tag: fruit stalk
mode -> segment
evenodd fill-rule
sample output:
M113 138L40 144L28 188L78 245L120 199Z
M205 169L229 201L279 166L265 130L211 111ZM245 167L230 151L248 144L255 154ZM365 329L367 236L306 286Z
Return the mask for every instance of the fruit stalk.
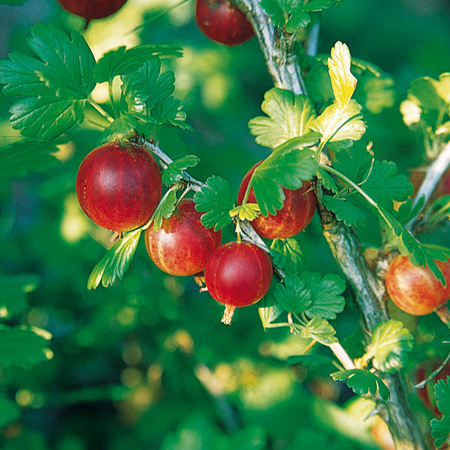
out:
M385 292L384 286L381 280L375 277L366 265L359 241L354 230L337 220L335 216L325 209L320 202L320 186L317 191L319 212L325 236L333 255L353 290L362 325L368 336L376 325L381 321L389 320L383 300ZM262 8L258 0L237 0L238 5L247 15L254 28L266 60L269 72L276 86L282 88L291 90L295 94L306 93L301 75L301 70L298 59L292 52L296 44L294 36L283 33L271 24L267 15ZM400 374L386 375L384 379L391 393L391 398L388 403L378 403L377 412L387 423L393 438L396 448L420 450L427 448L418 424L408 400L408 395L404 380Z

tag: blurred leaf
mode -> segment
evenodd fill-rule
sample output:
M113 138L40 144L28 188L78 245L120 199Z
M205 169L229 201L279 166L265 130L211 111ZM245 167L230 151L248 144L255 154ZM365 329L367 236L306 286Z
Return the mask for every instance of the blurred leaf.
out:
M117 76L126 75L136 70L145 62L155 57L182 57L182 48L178 46L166 44L148 44L134 47L127 49L123 45L106 53L98 60L94 72L95 78L98 83L107 82L111 82Z
M270 254L273 260L273 264L279 268L289 273L294 273L298 271L298 267L303 263L303 254L299 242L293 238L287 239L274 239L271 244L270 249Z
M167 186L169 186L180 181L183 178L185 170L196 166L200 160L197 156L193 155L188 155L175 160L164 170L162 177L163 183Z
M276 320L285 310L277 303L272 295L265 295L258 303L258 311L262 324L264 328L268 328L270 324Z
M128 233L125 237L118 241L113 246L105 255L94 268L91 273L88 280L87 287L89 289L94 289L98 287L101 282L104 287L112 286L117 281L122 279L130 264L136 250L142 230L138 229Z
M292 355L287 358L287 364L292 365L299 364L305 367L316 367L322 365L333 363L333 359L329 356L317 354L304 354L302 355Z
M343 311L345 304L345 299L340 295L346 290L346 283L342 278L334 274L327 274L321 278L319 273L302 272L301 277L306 284L306 288L310 291L312 300L310 306L305 310L305 314L310 318L320 317L327 319L335 319L337 314Z
M311 304L311 292L307 289L306 284L298 275L294 275L290 276L286 276L282 281L277 284L275 288L271 293L279 305L285 310L292 313L299 314L306 310Z
M304 327L301 332L301 337L308 339L312 339L324 345L330 345L339 341L335 336L336 331L335 330L328 321L320 317L316 317L309 321Z
M358 77L358 83L356 91L354 95L355 100L369 110L373 114L378 114L387 108L391 108L395 103L395 97L394 82L392 78L384 74L376 76L369 72L365 72L361 77Z
M2 394L0 397L0 427L2 428L20 418L21 414L21 409L16 402L11 400Z
M331 58L328 59L328 67L333 91L336 102L339 106L344 107L349 104L356 87L357 81L353 74L351 72L351 56L347 45L338 41L331 50Z
M229 213L235 206L235 197L231 186L226 179L216 176L212 176L207 179L206 184L201 190L195 194L194 199L196 206L196 210L204 213L201 218L201 222L206 228L210 228L214 227L215 231L227 227L232 221Z
M373 331L371 341L367 348L368 355L373 356L373 364L375 368L383 372L394 373L404 367L413 348L414 344L414 338L410 331L404 327L402 322L390 320L378 324Z
M32 140L23 140L18 142L13 143L6 147L0 148L0 176L19 177L27 176L31 172L41 172L60 164L60 161L52 154L58 151L57 145L63 142L44 143Z
M19 326L15 327L4 325L0 325L0 365L4 367L9 366L19 366L29 368L41 362L51 359L53 355L50 349L47 347L51 338L51 334L44 330L32 327L27 328Z
M19 314L25 310L28 305L26 295L24 295L34 291L37 287L39 279L36 275L30 274L20 274L16 275L4 276L0 278L0 317L7 318Z
M19 5L23 4L26 0L1 0L0 3L0 4L4 4Z
M316 116L314 106L310 100L305 95L294 95L291 91L278 88L273 88L266 92L261 108L261 110L269 116L257 117L249 121L249 127L252 134L256 136L255 140L260 145L269 147L273 149L292 138L302 136L309 131L309 127L312 121Z
M432 419L430 423L435 447L438 448L442 447L448 440L450 433L450 376L445 380L441 379L436 384L434 388L435 396L437 401L436 403L437 407L443 416L440 420L436 419Z
M374 396L378 393L383 400L388 400L390 396L389 390L381 378L367 370L359 369L351 369L333 373L331 375L335 381L346 381L347 386L353 390L358 395L370 395Z
M0 78L4 84L3 93L9 96L26 97L14 103L11 108L11 123L14 129L19 129L25 136L33 136L43 140L50 140L63 133L76 123L83 120L83 111L87 97L95 87L95 81L93 75L95 61L90 49L82 36L76 32L72 32L69 37L62 29L51 25L37 24L30 29L31 36L27 41L28 46L37 55L38 59L19 53L11 53L8 60L0 60Z
M250 182L253 188L256 199L262 213L265 217L269 214L275 215L277 210L281 209L285 198L282 187L289 189L297 189L301 187L304 181L312 179L318 168L318 164L314 157L315 153L311 150L307 149L301 149L301 143L306 137L292 139L276 149L259 165L256 168L252 175Z

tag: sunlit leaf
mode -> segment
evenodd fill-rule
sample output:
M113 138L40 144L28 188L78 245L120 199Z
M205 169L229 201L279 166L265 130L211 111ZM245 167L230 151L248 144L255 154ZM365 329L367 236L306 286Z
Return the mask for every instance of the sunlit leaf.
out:
M230 217L238 217L241 221L245 220L252 221L258 217L260 212L259 206L255 203L245 203L241 205L238 205L230 211Z
M256 136L255 140L259 145L275 148L292 138L301 136L307 133L312 120L316 117L314 106L310 100L305 95L294 95L291 91L278 88L273 88L266 92L261 108L267 116L259 117L250 120L249 127L252 134Z
M31 327L28 328L19 326L14 327L5 325L0 325L0 366L6 367L9 366L19 366L29 368L41 362L51 359L53 355L52 351L48 348L49 342L52 337L50 333L42 329Z
M361 369L350 369L330 374L335 381L346 381L347 386L353 390L357 395L370 395L374 396L377 394L384 400L388 400L390 396L389 390L380 377L370 371Z
M265 295L258 303L258 310L261 321L264 328L266 328L280 316L285 310L275 300L272 295Z
M88 289L96 289L101 283L105 287L111 286L117 281L122 279L130 264L136 250L142 230L138 229L128 233L125 237L114 244L113 246L105 255L93 269L89 277L87 285Z
M351 72L351 56L347 45L338 41L331 50L331 58L328 59L328 67L330 75L332 87L337 104L342 107L346 106L349 102L356 88L357 80Z
M210 228L214 227L215 231L226 227L230 224L232 220L229 213L235 206L235 197L231 186L226 179L216 176L212 176L207 179L206 184L201 190L195 194L194 199L196 206L196 210L204 213L201 218L201 222L206 228Z
M373 329L371 341L367 348L367 353L373 357L373 364L375 368L383 372L393 373L401 369L405 364L413 348L414 342L414 338L409 330L405 328L402 322L391 320L380 323Z

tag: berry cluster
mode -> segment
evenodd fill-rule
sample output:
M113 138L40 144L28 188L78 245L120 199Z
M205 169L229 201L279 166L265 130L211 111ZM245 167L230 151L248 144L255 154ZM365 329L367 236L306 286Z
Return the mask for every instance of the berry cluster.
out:
M144 148L127 142L116 142L105 144L89 153L82 162L78 171L76 183L77 198L84 213L99 226L120 233L143 227L145 231L145 243L150 259L164 272L177 276L203 275L207 290L214 299L227 306L222 322L230 323L235 308L251 305L259 301L268 291L272 281L273 271L271 259L265 251L255 244L238 240L221 245L221 232L202 226L201 213L196 210L193 199L184 198L180 200L170 218L163 219L161 227L157 229L151 225L152 217L160 201L162 193L162 180L160 168L151 153ZM270 239L291 237L303 230L310 222L316 208L316 198L309 181L298 190L284 189L286 199L282 208L276 215L260 216L254 221L255 229L263 237ZM242 203L244 194L257 164L244 177L239 190L238 203ZM256 202L251 190L246 201Z

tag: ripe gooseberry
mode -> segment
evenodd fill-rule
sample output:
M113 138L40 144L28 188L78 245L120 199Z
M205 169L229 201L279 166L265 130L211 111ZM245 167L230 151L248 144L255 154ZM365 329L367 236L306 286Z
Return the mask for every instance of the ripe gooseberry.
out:
M216 300L226 306L222 322L226 324L231 323L235 308L251 305L257 302L268 292L273 276L273 268L269 257L262 249L254 244L246 242L230 242L217 248L207 261L205 269L205 283L209 293Z
M118 232L128 231L140 227L149 221L160 200L162 192L162 182L160 169L154 157L143 147L135 146L130 143L121 143L117 141L105 144L89 153L82 162L78 171L76 182L76 190L79 203L85 214L94 222L101 227Z
M305 181L301 188L293 190L282 188L285 198L282 208L274 215L270 215L266 216L260 215L252 221L252 225L260 236L269 239L281 238L280 239L292 237L305 229L311 221L317 206L317 199L309 181ZM246 191L252 175L255 170L261 162L259 162L250 169L244 177L241 183L238 193L238 204L242 204ZM251 189L247 201L249 203L257 203L253 189Z
M216 42L224 44L228 46L234 46L245 42L255 35L254 31L252 26L243 12L235 6L231 5L228 0L196 0L195 11L196 22L200 30L210 39Z
M127 0L58 0L61 6L67 11L73 14L84 18L88 22L94 19L99 19L107 17L115 13L125 4Z
M181 276L195 275L203 271L207 261L211 254L221 244L221 232L205 228L200 221L202 213L196 211L194 201L190 199L182 199L177 206L176 210L169 219L164 219L161 227L156 232L151 225L145 232L145 242L148 254L152 260L161 270L172 275Z
M441 283L434 275L428 267L414 266L407 256L399 255L392 261L387 270L386 274L385 283L388 295L397 306L404 311L410 314L419 316L428 314L434 311L450 299L450 259L444 262L436 261L435 262L443 274L447 284L445 288Z

